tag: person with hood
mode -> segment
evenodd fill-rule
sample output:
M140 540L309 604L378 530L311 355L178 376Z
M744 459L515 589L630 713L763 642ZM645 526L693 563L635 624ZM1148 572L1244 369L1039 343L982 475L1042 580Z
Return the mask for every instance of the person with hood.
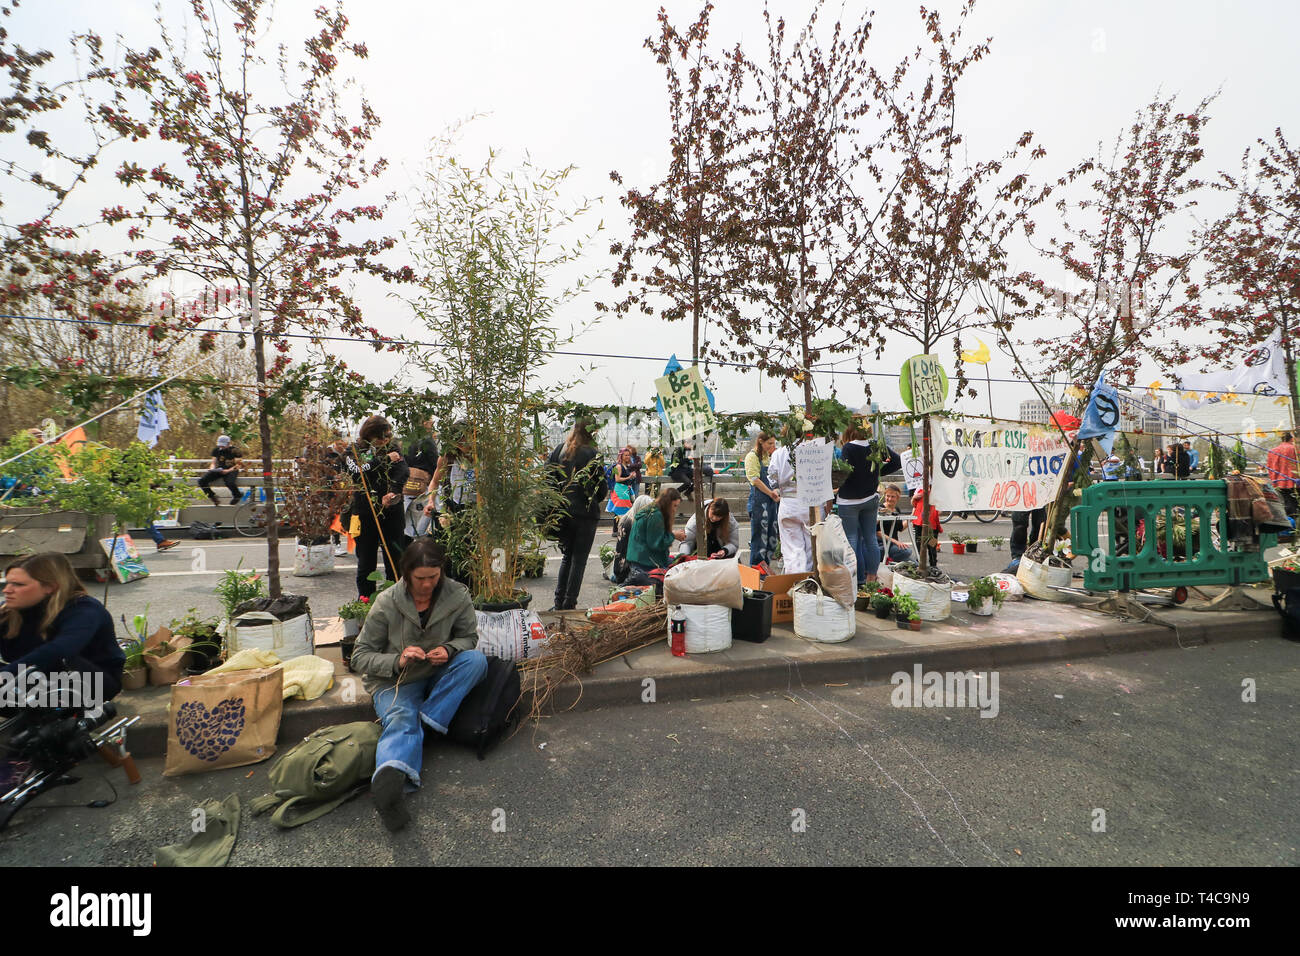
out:
M710 559L734 558L738 552L740 540L739 521L731 514L729 505L725 498L715 498L703 503L707 526L706 556ZM687 521L683 534L684 539L677 548L680 555L690 555L695 552L697 531L696 517L693 513Z
M198 479L198 487L204 492L214 505L220 504L216 494L209 486L215 483L223 483L232 495L231 505L237 505L244 499L237 482L239 476L238 461L241 457L241 452L233 445L229 435L220 435L212 452L212 460L208 471Z
M475 609L467 588L443 575L446 553L443 547L425 536L404 550L400 563L401 579L374 599L351 657L352 668L361 674L383 728L377 748L370 793L385 828L397 832L410 821L403 795L420 787L424 739L429 730L445 735L462 700L484 677L489 667L485 655L476 648L478 640Z

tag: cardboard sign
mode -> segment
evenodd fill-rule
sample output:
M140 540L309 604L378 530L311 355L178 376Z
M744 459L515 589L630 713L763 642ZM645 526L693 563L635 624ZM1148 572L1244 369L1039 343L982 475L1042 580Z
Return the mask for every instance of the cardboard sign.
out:
M115 546L113 538L102 538L100 542L105 554L109 556L111 568L121 584L148 576L149 570L144 564L130 535L122 534L117 538Z
M938 357L926 353L911 357L904 365L900 377L900 395L906 406L915 414L925 414L942 411L948 394L948 378Z
M655 380L655 385L667 418L670 433L674 441L702 438L704 434L716 428L716 423L698 367L692 366L669 374Z
M906 492L911 493L922 487L924 462L921 456L913 457L910 449L905 449L900 454L903 475Z
M1066 462L1069 450L1056 428L1018 423L937 419L932 424L933 460L931 502L941 510L977 510L1030 511L1048 504Z
M797 445L794 450L798 500L808 508L820 507L835 496L832 487L831 468L834 456L834 446L821 437Z

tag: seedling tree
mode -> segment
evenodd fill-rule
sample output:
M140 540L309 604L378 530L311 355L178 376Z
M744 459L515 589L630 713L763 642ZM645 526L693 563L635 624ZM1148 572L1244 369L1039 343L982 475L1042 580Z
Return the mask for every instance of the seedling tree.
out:
M744 78L738 51L719 60L707 51L712 4L707 4L684 34L671 24L663 8L658 14L659 35L647 38L644 45L664 68L668 97L669 159L665 178L645 189L631 188L620 198L631 219L631 237L610 247L617 263L611 280L616 288L629 286L627 296L612 306L598 304L597 309L623 315L636 311L674 321L689 318L692 324L692 365L728 354L707 344L709 320L726 324L738 320L739 310L733 288L741 229L736 197L739 138L738 98ZM695 494L697 553L703 557L708 546L702 494ZM673 436L675 440L694 438L693 465L697 483L702 480L702 436ZM623 177L615 170L610 178L621 186Z
M177 43L160 17L161 47L127 54L125 68L112 76L113 93L96 110L96 126L111 135L129 136L146 165L129 158L116 167L116 180L130 192L127 202L103 210L105 223L127 225L134 262L148 275L188 274L215 288L236 286L251 304L250 322L259 399L258 421L268 512L268 577L271 596L280 594L278 524L275 512L271 420L281 406L270 386L289 363L288 331L363 333L381 343L378 332L367 325L343 278L366 272L390 281L409 277L409 270L391 271L376 258L396 244L391 237L374 237L367 223L382 219L381 205L352 205L352 197L385 168L385 160L368 163L363 156L379 120L364 97L356 96L357 122L347 117L339 78L345 59L367 57L366 45L347 39L348 21L340 6L316 9L319 30L303 40L296 63L287 47L279 47L278 70L268 68L260 53L271 23L267 0L193 0L185 44ZM162 340L175 325L160 321L150 328L151 339ZM279 353L268 367L265 347L269 341Z
M1061 219L1060 232L1038 250L1059 266L1081 289L1052 288L1039 277L1020 276L1025 291L1037 302L1024 313L1037 326L1061 330L1032 342L1045 358L1048 373L1065 375L1088 388L1104 370L1114 382L1133 384L1143 358L1150 357L1164 367L1180 367L1194 357L1190 338L1171 342L1167 331L1190 300L1190 269L1197 254L1180 231L1169 237L1194 206L1204 184L1193 175L1203 153L1199 136L1208 119L1209 96L1190 113L1177 112L1174 99L1155 99L1138 113L1130 127L1117 138L1114 147L1076 169L1076 174L1090 173L1085 197L1067 196L1055 203ZM1093 446L1075 443L1064 467L1066 476L1049 508L1044 549L1049 555L1063 532L1072 492L1067 481L1077 455L1080 475L1087 474Z
M560 291L552 288L553 275L580 257L585 241L560 242L557 234L589 211L587 202L570 209L563 205L564 186L575 167L547 171L526 163L516 171L498 172L493 155L478 169L466 165L435 149L414 213L410 242L420 291L411 303L417 317L442 347L414 352L413 357L453 405L465 427L443 431L445 446L463 450L463 466L474 471L474 505L456 517L461 532L469 536L469 568L476 601L488 603L515 601L521 543L536 530L538 518L554 500L544 477L545 462L533 451L533 410L541 400L536 383L559 339L552 323L556 307L583 292L590 280L584 277Z
M957 390L966 386L960 360L960 332L993 321L979 293L979 284L1005 271L1009 241L1024 224L1027 213L1046 193L1028 188L1028 174L1010 169L1033 140L1028 131L999 159L973 161L968 157L958 111L959 87L968 70L989 52L990 41L964 47L961 30L974 4L962 8L957 29L945 34L937 12L922 9L922 22L929 44L928 55L919 47L911 62L920 63L924 55L933 67L915 79L906 60L890 76L875 74L875 96L888 124L884 144L876 150L868 168L881 187L879 203L869 219L883 326L890 332L916 341L927 354L949 339L958 362ZM927 533L933 470L930 415L925 415L923 427L923 506ZM928 549L922 547L919 557L921 571L928 569ZM1046 151L1038 146L1029 153L1028 162L1041 158Z

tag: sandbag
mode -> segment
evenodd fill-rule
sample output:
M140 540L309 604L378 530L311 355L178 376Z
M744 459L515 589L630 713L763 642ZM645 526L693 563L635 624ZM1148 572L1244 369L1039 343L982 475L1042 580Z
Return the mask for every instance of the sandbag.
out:
M857 596L857 570L856 557L844 531L842 520L838 515L831 515L813 528L815 557L819 580L824 591L843 607L852 611Z
M996 573L988 576L1004 595L1004 600L1018 601L1023 599L1025 595L1025 590L1015 576L1003 573Z
M790 593L793 605L793 627L796 635L806 639L826 643L836 643L850 640L856 632L856 615L853 607L845 608L834 598L824 593L814 579L808 579L791 588Z
M296 544L294 568L292 572L294 576L315 576L330 573L334 570L334 560L333 547L326 538L326 543L309 545L301 543Z
M669 569L664 576L664 599L666 603L687 606L718 605L737 610L743 608L743 588L740 577L737 560L718 559L685 562Z
M247 611L236 615L229 623L226 630L226 643L228 654L233 654L246 649L271 650L282 660L314 654L314 630L311 615L306 613L280 621L271 611Z
M1016 577L1028 596L1041 600L1060 603L1068 602L1068 596L1052 587L1069 587L1072 583L1072 570L1068 567L1051 567L1031 560L1026 556L1022 556L1017 572Z
M951 613L951 582L937 582L919 581L900 574L893 574L893 590L895 594L907 594L915 598L919 606L919 615L921 620L930 621L940 621L948 618Z
M276 668L201 675L172 686L168 722L168 733L164 776L174 776L259 762L273 756L283 707L283 671Z
M506 661L520 661L541 657L547 636L537 612L525 609L514 609L500 612L475 611L478 635L477 649L486 655Z
M709 653L729 649L732 643L731 620L731 609L721 605L682 605L681 610L685 616L685 650L687 654ZM667 624L668 639L671 647L671 628L674 609L670 607Z

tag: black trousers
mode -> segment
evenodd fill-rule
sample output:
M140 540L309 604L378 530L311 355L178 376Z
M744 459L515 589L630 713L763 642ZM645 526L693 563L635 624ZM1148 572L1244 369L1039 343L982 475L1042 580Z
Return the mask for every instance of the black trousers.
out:
M357 560L356 580L358 595L370 597L376 591L376 585L368 576L376 570L379 553L383 552L386 575L390 581L396 581L398 574L397 564L405 542L403 509L400 502L378 511L381 525L377 526L368 506L362 509L360 515L360 533L356 540L355 556ZM380 540L381 527L383 535L383 545Z
M599 518L583 516L569 519L564 525L558 543L563 555L559 570L555 593L555 607L562 610L576 608L585 568L595 539Z
M1011 516L1012 524L1012 530L1009 544L1012 562L1021 557L1027 549L1028 542L1039 540L1046 518L1046 508L1042 507L1031 511L1025 511L1013 512Z
M198 487L215 500L215 493L208 487L213 484L224 484L231 494L233 503L243 497L237 483L238 472L223 473L218 469L210 469L198 481Z

